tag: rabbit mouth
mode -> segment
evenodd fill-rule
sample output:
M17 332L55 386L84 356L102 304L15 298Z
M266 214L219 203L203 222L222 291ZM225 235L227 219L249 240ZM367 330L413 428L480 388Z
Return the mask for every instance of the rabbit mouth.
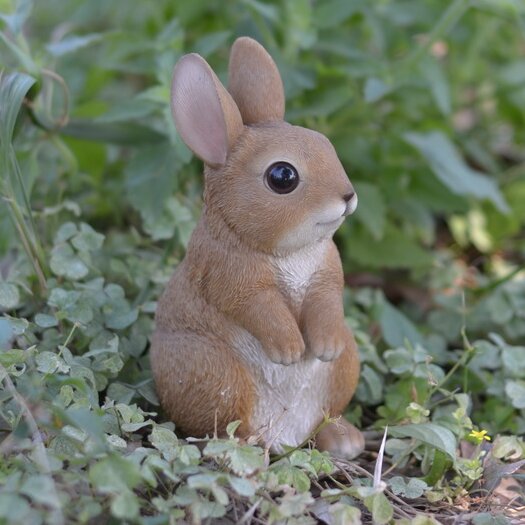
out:
M318 222L317 224L318 226L327 227L334 227L340 225L344 221L345 217L344 214L336 219L331 221L322 222Z

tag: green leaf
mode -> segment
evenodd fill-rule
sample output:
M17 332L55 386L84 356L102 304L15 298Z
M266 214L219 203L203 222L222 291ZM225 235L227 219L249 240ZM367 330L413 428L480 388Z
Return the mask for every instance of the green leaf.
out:
M78 250L85 252L90 252L98 250L102 247L105 236L101 234L96 232L92 227L84 223L80 223L80 232L73 236L71 240L72 245Z
M311 463L311 457L306 451L302 450L296 450L289 456L288 460L292 466L299 467L315 476L317 473L315 467Z
M144 220L154 220L160 217L164 208L164 204L174 191L176 180L175 175L180 166L180 162L172 145L167 141L162 141L155 145L143 148L137 152L126 168L127 189L130 200L133 205L141 214Z
M361 516L361 511L357 508L346 504L342 502L338 502L331 505L329 511L331 517L333 521L333 525L362 525Z
M289 518L303 514L306 510L308 506L315 502L312 496L309 492L304 492L297 494L293 494L289 492L286 492L279 503L278 509L281 516Z
M114 498L111 504L111 514L117 518L124 520L131 520L137 517L140 509L137 495L130 491L123 491Z
M50 267L54 274L58 276L62 276L72 280L80 280L88 274L89 270L85 263L77 256L75 254L71 246L64 244L53 247L51 254Z
M199 448L194 445L184 445L179 448L178 453L178 460L183 464L188 466L195 465L199 464L201 458L201 454Z
M75 223L70 222L66 222L62 224L56 233L54 239L54 244L61 244L67 241L75 235L79 231Z
M96 123L108 123L121 122L140 119L148 116L159 110L159 104L151 101L142 96L131 100L124 100L121 103L110 108L110 110L96 119Z
M128 493L130 489L134 488L141 482L141 476L138 467L130 460L122 456L116 454L112 454L95 463L89 470L89 479L96 489L102 492L111 493Z
M243 3L254 11L270 21L277 22L279 15L279 11L277 7L263 2L258 0L243 0Z
M408 349L404 348L395 348L397 349L387 350L383 355L386 364L392 373L400 375L413 370L414 366L414 362L411 354Z
M39 75L39 67L35 63L31 57L28 51L26 46L23 46L23 44L19 45L13 39L9 38L4 31L0 31L0 39L14 56L20 64L21 68L25 70L32 75L37 76Z
M312 16L312 20L316 27L323 29L327 29L334 26L338 26L352 15L358 12L365 7L367 1L361 0L355 0L351 1L345 0L325 0L325 1L314 4L314 11Z
M354 217L361 222L364 226L372 235L375 240L381 240L384 234L386 215L386 205L381 193L377 187L371 184L360 182L356 187L359 203Z
M421 497L428 488L429 488L426 482L420 479L416 478L410 478L408 483L400 476L395 476L388 481L388 482L394 494L403 496L409 499L413 499Z
M116 401L122 403L130 403L133 398L135 394L135 390L127 386L117 382L112 382L109 386L107 390L107 394L108 398Z
M101 123L90 121L71 120L65 127L61 128L61 133L65 135L81 139L90 140L121 145L132 145L157 144L163 141L165 137L160 133L150 128L143 125L128 122L124 123Z
M442 68L441 64L436 60L428 56L424 60L420 60L419 65L420 71L427 82L437 106L443 115L448 116L451 112L451 102L449 85Z
M510 210L496 183L489 177L469 167L463 160L455 147L444 133L434 131L427 133L406 133L403 138L424 156L435 175L453 193L460 195L470 195L480 199L489 199L502 213L506 213Z
M224 477L219 473L207 472L205 473L197 474L189 477L186 482L190 488L196 488L211 491L216 501L223 505L227 505L229 502L229 498L225 490L219 486L220 478Z
M14 13L10 14L0 14L0 19L4 21L9 29L14 35L18 35L21 31L25 23L29 17L31 13L33 8L34 0L20 0L15 3L16 7Z
M444 452L450 457L453 462L456 458L456 439L454 435L449 429L433 423L424 423L415 425L413 424L389 427L389 433L395 437L406 437L415 439L425 444L438 449Z
M511 86L519 86L525 84L525 60L521 58L522 59L515 60L503 66L499 74L504 83Z
M115 309L105 313L105 322L106 326L110 329L121 330L126 328L132 324L137 320L138 316L138 311L137 307L132 309Z
M195 43L194 48L196 52L202 56L208 56L214 52L218 49L224 47L231 35L231 31L228 30L224 31L211 32L204 35L198 40Z
M505 386L505 391L507 395L510 399L514 407L520 409L525 409L525 381L521 380L507 380Z
M4 318L0 318L0 349L4 349L7 348L9 343L13 337L14 333L11 324L8 319Z
M36 81L33 77L22 73L14 73L0 76L0 146L5 150L12 141L15 124L25 96ZM2 178L6 175L2 173Z
M232 422L231 422L227 425L226 430L227 435L232 439L234 438L234 435L236 431L242 422L241 420L237 420Z
M394 347L403 347L406 339L413 345L419 343L423 343L420 333L410 320L399 310L392 306L389 302L385 300L380 307L379 321L384 339L390 345Z
M227 453L227 456L230 462L230 467L232 471L238 474L250 475L254 473L255 471L264 467L264 457L262 449L252 446L236 446Z
M119 350L119 338L116 334L109 332L103 331L98 334L90 343L89 347L89 351L83 355L86 357L91 357L106 353L111 353L116 354Z
M42 328L50 328L58 325L58 321L55 316L47 314L39 313L37 315L36 313L34 320L37 325Z
M220 518L226 514L226 507L214 501L210 501L202 499L191 504L191 514L196 523L200 523L204 520L208 518Z
M257 482L248 478L233 476L232 474L228 479L231 486L235 491L238 495L246 497L251 497L255 495L257 484Z
M382 400L384 383L383 378L371 367L367 364L364 364L361 372L361 376L357 391L357 395L360 400L376 404Z
M171 461L177 457L177 451L180 445L177 437L173 432L166 428L158 425L155 425L148 439L156 449L160 451L166 460Z
M99 42L104 36L100 34L94 33L80 36L76 35L69 35L58 41L46 45L47 52L56 57L62 56L66 54L75 52L93 43Z
M69 408L61 414L64 419L74 425L78 429L86 433L97 443L103 448L106 449L106 435L104 430L102 418L92 411L87 408L82 407L80 408ZM73 367L72 368L72 376L73 374Z
M6 491L0 494L0 517L4 518L3 522L7 524L8 523L24 524L33 522L37 523L42 520L36 520L33 511L30 507L30 505L26 498L17 495Z
M432 263L433 259L430 253L420 247L413 239L390 224L385 225L384 236L379 240L372 239L368 232L361 231L357 232L353 232L348 244L347 257L364 267L371 268L419 268L428 266Z
M473 525L510 525L512 522L503 515L495 515L488 512L478 513L473 517L472 521Z
M29 352L23 350L15 349L0 352L0 364L5 367L8 368L13 365L20 364L24 363L26 360Z
M372 515L373 523L377 525L383 525L390 522L393 516L393 507L386 497L383 492L378 492L365 498L364 503Z
M495 441L492 450L493 457L497 458L514 459L521 457L525 457L525 445L519 437L515 436L498 436Z
M364 90L364 98L365 102L370 103L376 102L391 91L392 87L388 85L380 79L375 77L367 79L365 83Z
M501 355L504 366L508 373L513 377L525 377L525 346L517 346L505 345L502 349ZM510 304L506 306L510 311Z
M21 493L29 497L33 502L57 508L60 506L60 502L57 497L52 477L49 475L45 475L33 474L25 480L20 489Z
M37 369L41 372L47 374L51 374L57 372L61 373L65 373L69 372L70 368L64 361L61 357L56 354L52 352L47 351L43 351L36 355L35 359L37 364Z
M429 471L423 480L430 486L435 486L443 477L446 472L452 465L452 463L447 455L437 448L434 452L433 460Z
M11 283L8 283L4 281L0 281L0 308L3 308L7 310L14 309L19 304L20 300L20 296L19 291L17 286Z
M306 474L300 469L287 464L279 464L272 467L271 471L276 473L279 483L285 485L289 485L295 488L299 492L305 492L310 490L310 480Z

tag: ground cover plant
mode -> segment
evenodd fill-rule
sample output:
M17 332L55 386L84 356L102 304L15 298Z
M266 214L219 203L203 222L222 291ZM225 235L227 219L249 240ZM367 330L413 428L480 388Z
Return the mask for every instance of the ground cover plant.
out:
M224 2L159 0L155 3L93 0L0 0L0 475L0 523L48 524L107 523L309 523L348 524L523 523L525 443L525 136L525 4L518 0L414 0L240 1ZM168 110L171 68L181 54L197 50L225 79L228 48L236 35L253 35L268 48L280 67L287 93L287 120L322 131L333 141L359 195L359 209L337 234L348 286L345 298L346 314L360 347L362 374L358 391L345 416L367 431L367 451L356 463L318 453L310 444L277 457L235 438L236 421L229 426L230 439L183 440L162 414L152 382L147 351L157 298L182 256L201 206L202 170L179 139Z

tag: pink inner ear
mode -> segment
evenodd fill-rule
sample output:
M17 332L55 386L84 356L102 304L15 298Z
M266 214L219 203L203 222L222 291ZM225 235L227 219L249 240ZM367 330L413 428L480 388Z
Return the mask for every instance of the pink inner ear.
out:
M188 147L209 166L219 166L225 163L228 151L228 139L225 119L211 70L207 64L200 56L193 54L184 56L177 64L174 73L172 85L172 110L177 130Z

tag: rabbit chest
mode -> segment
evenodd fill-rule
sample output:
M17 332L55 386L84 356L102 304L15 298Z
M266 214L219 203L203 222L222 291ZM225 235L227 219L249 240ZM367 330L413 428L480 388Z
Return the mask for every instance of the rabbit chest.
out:
M235 347L242 356L254 376L257 393L257 401L252 414L250 424L256 435L261 435L266 443L272 443L272 449L276 452L282 451L282 445L298 445L312 432L323 416L330 393L330 379L333 373L333 363L321 361L306 354L300 362L288 366L274 363L268 359L258 340L242 328ZM280 285L292 304L299 308L314 272L318 270L323 263L329 243L323 241L286 257L276 258L275 267Z
M298 308L301 304L312 277L315 272L319 269L325 260L328 249L329 240L325 240L304 248L284 257L274 258L274 265L278 284L293 306Z

